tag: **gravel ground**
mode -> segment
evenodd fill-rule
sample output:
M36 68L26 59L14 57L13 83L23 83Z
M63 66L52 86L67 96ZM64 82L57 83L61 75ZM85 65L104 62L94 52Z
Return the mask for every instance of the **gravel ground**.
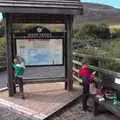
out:
M48 120L119 120L119 119L115 117L115 116L110 113L107 112L107 113L100 114L99 116L95 117L94 116L92 112L84 112L82 109L81 99L82 98L78 99L71 104L60 111L54 114L54 115L47 119ZM17 113L11 109L8 108L2 105L0 105L0 120L33 120L33 119L28 118L22 115Z
M7 106L0 105L0 120L32 120L22 115L17 113L14 111L6 107Z
M90 112L86 111L88 112L84 112L82 109L81 98L78 99L71 104L73 105L70 105L62 110L46 120L120 120L117 118L112 114L108 112L104 113L101 114L96 117L95 118L92 111ZM90 107L91 100L89 100L89 105Z
M62 110L56 113L56 114L46 120L118 120L118 118L117 118L113 115L110 113L106 113L98 115L100 116L94 117L94 116L92 112L86 112L82 111L81 98L77 100L72 103L72 106L71 104ZM5 106L0 105L0 120L32 120L28 118L27 118L24 116L20 114L18 114L14 111L5 107ZM0 75L0 88L5 87L6 87L7 79L6 80L7 75L6 77L6 72L1 72Z

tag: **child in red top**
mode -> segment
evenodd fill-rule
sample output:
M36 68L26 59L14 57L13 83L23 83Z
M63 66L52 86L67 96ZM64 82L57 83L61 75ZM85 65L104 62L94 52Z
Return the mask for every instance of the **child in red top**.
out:
M90 79L91 81L94 77L94 75L90 73L89 72L87 68L87 63L84 62L81 69L80 68L79 74L82 78L84 84L85 81L87 84L90 84Z
M87 101L89 97L89 89L90 79L91 81L94 77L94 75L89 73L88 69L87 68L88 61L84 61L82 65L82 67L79 72L79 76L80 75L83 82L83 110L86 111L88 107L87 105Z

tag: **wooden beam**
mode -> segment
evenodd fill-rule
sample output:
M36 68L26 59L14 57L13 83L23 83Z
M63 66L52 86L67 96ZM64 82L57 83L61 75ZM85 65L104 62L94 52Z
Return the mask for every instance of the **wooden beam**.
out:
M57 24L55 23L59 24L63 23L62 24L64 23L65 15L51 14L34 14L30 13L32 14L27 13L29 14L21 13L22 14L18 13L20 14L14 13L15 14L11 14L13 15L13 19L12 22L15 23L48 23L46 24L50 23Z
M49 14L56 14L56 13L60 15L60 14L69 15L81 15L83 10L81 9L83 8L79 9L78 7L78 9L74 9L70 8L69 9L67 8L61 9L63 8L39 8L33 7L35 8L31 7L30 8L28 7L9 7L3 6L5 7L1 6L3 7L0 6L0 11L8 13L35 13L44 14L48 13Z
M11 64L12 62L12 16L11 15L6 13L4 17L5 17L5 26L6 24L5 30L7 42L7 64L8 78L8 88L9 96L13 96L14 95L14 91L13 76L13 72Z
M67 55L67 17L65 17L65 24L64 22L65 26L65 34L64 47L64 54L65 60L64 58L65 64L65 80L66 78L65 85L65 90L67 90L67 82L68 84L67 75L67 58L68 60Z
M66 23L67 37L67 49L66 47L67 51L66 50L67 54L67 58L66 56L67 60L66 66L67 74L66 72L67 78L67 88L68 90L72 90L73 89L73 85L72 70L72 38L71 40L72 34L72 28L73 20L73 16L67 16L66 19L67 20Z

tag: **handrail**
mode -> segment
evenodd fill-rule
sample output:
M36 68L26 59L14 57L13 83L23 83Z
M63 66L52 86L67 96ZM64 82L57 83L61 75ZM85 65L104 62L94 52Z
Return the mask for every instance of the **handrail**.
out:
M6 58L5 56L0 56L0 72L2 69L2 72L5 68L6 70L6 65L7 67L6 63L7 65Z
M73 78L79 82L80 83L82 83L82 80L78 77L74 75L73 74Z
M109 74L107 75L112 75L118 77L120 77L120 73L108 70L109 69L104 69L99 67L91 66L93 65L88 65L88 68L92 69L99 72ZM82 63L76 60L71 61L75 64L80 65L81 67Z
M99 59L104 60L102 59L107 60L113 60L119 62L120 62L120 58L115 58L102 56L95 55L97 56L87 54L83 54L75 52L73 52L73 54L74 56L85 57L97 59Z

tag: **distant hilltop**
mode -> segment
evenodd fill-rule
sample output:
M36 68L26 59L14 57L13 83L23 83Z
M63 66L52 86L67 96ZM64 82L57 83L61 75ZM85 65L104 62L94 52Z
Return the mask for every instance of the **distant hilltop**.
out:
M75 21L75 23L81 23L96 22L100 22L105 23L116 24L114 23L120 24L120 9L115 8L111 6L101 4L85 3L84 1L83 5L84 9L84 13L82 17L81 15L76 16Z

